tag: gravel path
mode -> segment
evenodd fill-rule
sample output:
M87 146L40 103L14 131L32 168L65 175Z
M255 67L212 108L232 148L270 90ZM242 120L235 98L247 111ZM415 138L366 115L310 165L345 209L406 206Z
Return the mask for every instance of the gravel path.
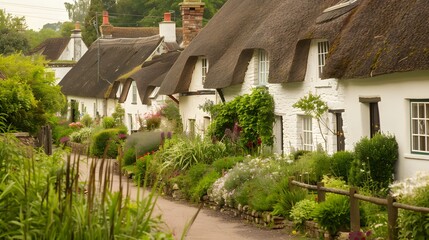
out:
M194 223L187 234L186 240L218 240L222 239L239 240L255 240L264 239L268 240L273 239L279 240L284 239L306 239L306 238L295 236L290 236L283 230L273 230L259 227L245 222L238 218L234 218L226 214L209 209L203 208L199 213ZM172 232L176 239L180 239L186 224L195 214L198 210L198 206L183 202L176 201L162 197L159 197L156 204L155 212L156 217L160 215L166 226L167 231ZM89 174L89 168L91 159L88 160L85 156L81 156L80 165L80 181L86 181ZM136 200L138 192L143 195L143 191L137 187L132 182L128 185L131 199ZM120 176L114 173L113 189L119 189ZM127 187L127 178L122 176L122 184ZM75 158L72 155L72 160ZM96 176L99 176L97 172Z

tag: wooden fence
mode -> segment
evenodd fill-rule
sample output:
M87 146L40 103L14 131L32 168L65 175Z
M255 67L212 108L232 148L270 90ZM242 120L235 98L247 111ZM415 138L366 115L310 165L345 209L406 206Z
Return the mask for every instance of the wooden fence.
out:
M52 130L51 126L47 125L42 127L41 128L37 136L36 147L41 147L47 155L52 155Z
M395 197L389 196L385 199L376 197L361 195L356 187L351 187L349 191L324 187L324 184L320 182L315 185L306 184L301 182L295 181L293 176L289 180L290 187L297 186L299 187L317 191L318 202L322 202L325 201L325 196L326 192L342 195L348 196L350 199L350 218L351 222L350 225L352 231L360 231L360 222L359 201L364 201L379 205L387 206L388 218L388 239L393 240L398 239L397 223L398 213L398 209L402 209L407 210L424 213L429 213L429 208L413 206L396 202Z

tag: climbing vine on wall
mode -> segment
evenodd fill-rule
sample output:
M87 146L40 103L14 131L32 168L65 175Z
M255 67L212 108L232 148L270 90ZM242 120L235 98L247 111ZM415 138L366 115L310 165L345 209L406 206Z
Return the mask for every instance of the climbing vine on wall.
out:
M244 147L251 149L255 148L261 144L269 146L273 146L274 102L273 97L271 96L266 88L254 88L252 93L239 96L227 103L214 105L210 104L206 104L201 107L204 110L209 112L212 116L213 121L209 128L209 134L219 139L223 138L225 134L225 130L230 131L237 131L239 128L239 143Z

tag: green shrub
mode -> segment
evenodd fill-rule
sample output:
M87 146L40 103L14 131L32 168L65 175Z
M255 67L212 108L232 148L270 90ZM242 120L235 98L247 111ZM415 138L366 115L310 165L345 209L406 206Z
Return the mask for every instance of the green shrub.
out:
M54 124L52 128L52 136L55 143L58 144L60 143L60 139L63 137L68 136L76 130L71 128L68 126L68 122L61 122L63 123Z
M81 129L80 129L77 131L73 132L70 134L70 138L72 142L81 143L88 143L92 135L93 129L91 128L85 127Z
M164 168L170 168L180 170L185 170L198 163L202 163L211 164L214 160L222 157L226 154L225 150L225 146L221 143L213 143L209 140L197 138L190 139L185 137L177 137L170 140L166 140L160 155L164 163Z
M331 163L330 165L332 174L337 177L341 177L343 179L347 182L348 182L348 177L352 162L354 159L354 155L352 152L344 151L340 151L335 153L334 153L331 158Z
M104 154L105 149L107 148L106 156L105 157L108 158L116 158L118 154L118 134L126 134L127 130L125 129L106 129L99 132L94 135L90 151L92 156L99 157L104 157Z
M89 114L85 114L81 119L81 121L86 127L90 127L93 123L93 119L91 118Z
M314 152L311 154L306 156L311 156L312 166L313 164L312 169L316 178L316 182L322 180L323 176L331 173L330 170L331 160L329 156L324 152Z
M153 159L153 155L147 154L149 155L146 155L137 159L136 162L134 175L135 173L133 180L139 185L143 184L146 179L147 174L146 172L149 166Z
M398 159L398 145L394 136L381 134L375 134L372 139L364 138L362 139L356 144L355 149L356 158L359 159L361 164L366 166L369 172L371 183L357 183L358 186L369 184L373 186L375 191L381 191L387 194L388 185L393 182L393 178L396 162ZM356 171L352 173L357 173Z
M207 195L207 191L220 176L220 174L213 170L206 173L191 190L191 200L195 202L199 202L204 195Z
M233 157L226 157L215 160L212 164L212 165L218 173L222 173L232 168L239 162L244 162L242 161L246 158L242 156L235 156Z
M311 152L307 150L298 150L296 151L295 151L291 153L292 159L292 160L296 161L299 160L300 157L309 153Z
M192 195L193 195L192 191L193 189L192 188L198 185L198 183L208 171L208 165L203 163L199 163L190 167L188 171L184 172L180 175L174 180L179 186L180 190L186 199L191 199Z
M126 151L131 148L135 148L135 153L137 158L153 151L155 151L159 149L162 140L161 138L162 132L155 131L151 131L149 132L139 132L133 133L127 137L124 147Z
M350 225L350 209L349 198L345 196L339 195L331 195L326 201L319 204L317 206L315 209L314 214L315 219L323 229L327 230L331 236L335 236L340 230L348 230Z
M302 182L306 182L311 184L315 184L322 179L323 175L330 174L330 158L323 152L310 152L303 155L296 161L290 166L290 171L293 176L298 180Z
M115 128L116 124L115 119L113 117L109 117L107 116L102 118L102 127L105 129Z
M248 203L251 209L259 211L272 211L273 207L277 200L275 191L276 187L276 181L268 176L267 175L263 176L260 175L246 182L243 186L247 186L249 190L249 201Z
M123 166L127 166L132 165L135 163L136 163L136 157L135 150L134 148L130 148L126 150L123 157Z
M308 193L309 192L305 189L293 187L294 188L289 188L289 180L285 177L279 184L277 187L277 198L276 196L277 201L274 206L272 214L281 216L285 217L289 217L290 216L290 212L292 208L297 202L301 201L307 197Z
M308 199L304 199L304 200L297 202L292 208L290 212L290 217L294 223L297 228L302 228L306 220L307 221L313 220L314 216L314 210L317 206L317 202Z

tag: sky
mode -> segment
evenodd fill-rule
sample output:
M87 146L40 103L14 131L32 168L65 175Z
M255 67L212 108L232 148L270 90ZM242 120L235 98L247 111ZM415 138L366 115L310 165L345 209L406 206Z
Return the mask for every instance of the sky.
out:
M64 5L64 2L68 2L72 3L72 0L7 0L0 0L0 9L2 9L14 16L21 17L25 17L26 23L29 29L32 29L37 31L41 29L45 23L55 23L60 22L69 21L67 12Z

